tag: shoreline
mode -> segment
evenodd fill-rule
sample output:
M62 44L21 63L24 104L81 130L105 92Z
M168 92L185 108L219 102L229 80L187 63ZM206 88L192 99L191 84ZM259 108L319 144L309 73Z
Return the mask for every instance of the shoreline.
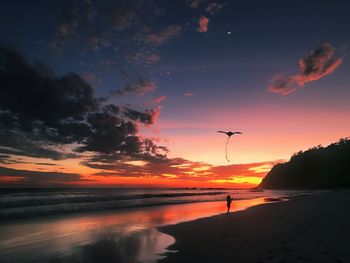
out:
M210 193L210 197L215 196L212 200L208 199L202 200L157 200L153 201L152 198L147 199L147 203L140 203L139 200L130 199L126 199L126 203L122 204L122 200L114 200L106 202L75 202L70 205L70 203L66 203L50 205L41 204L36 207L35 205L26 206L10 207L11 205L0 207L0 222L4 223L9 222L35 219L36 218L47 218L64 215L80 215L94 213L99 213L136 209L146 209L149 207L154 207L166 205L175 205L190 204L212 202L218 202L225 200L226 196L220 193L220 198L216 198L217 195ZM289 198L290 196L303 194L302 191L294 190L288 190L294 193L289 194L283 193L280 195L269 194L269 190L261 194L257 194L249 198L235 197L233 200L238 202L258 198L266 198L267 202L276 200L273 199ZM189 197L191 198L198 196L198 194ZM112 202L119 202L113 205ZM74 205L80 205L77 207Z
M220 201L214 200L212 201L199 201L177 202L173 203L171 202L159 204L153 204L141 205L134 207L130 206L106 209L87 211L81 211L66 213L56 213L27 217L28 216L20 217L0 217L0 223L4 225L18 224L26 223L52 221L70 219L90 216L95 217L107 215L130 213L139 211L158 210L162 210L166 209L176 211L180 208L190 206L195 206L204 208L197 211L205 211L207 206L214 209L214 211L208 211L209 214L205 213L201 215L203 213L198 213L199 215L191 216L182 220L182 219L169 224L162 225L161 227L173 224L176 224L224 214L226 208L225 201ZM288 197L273 198L265 197L257 197L259 198L233 200L233 204L238 204L237 209L235 212L243 210L253 206L266 204L274 202L288 201ZM231 213L232 212L232 205L231 208Z
M267 203L250 207L245 210L203 218L177 224L158 227L159 231L173 236L176 242L167 249L171 252L165 254L166 257L158 262L162 263L181 262L312 262L350 262L350 253L347 246L350 242L350 229L349 225L350 219L350 190L342 190L306 196L297 196L292 198L287 202Z
M146 208L137 208L114 211L96 212L76 214L50 216L19 220L0 225L1 236L0 241L0 257L4 263L19 262L52 262L56 261L72 263L89 261L91 255L96 256L102 253L112 255L114 262L139 262L152 263L161 258L163 254L167 252L167 247L176 241L173 237L159 231L157 227L191 221L200 218L206 218L214 215L225 214L226 208L226 201L218 202L204 202L184 204L155 206ZM265 202L263 197L245 200L235 201L233 209L242 209Z

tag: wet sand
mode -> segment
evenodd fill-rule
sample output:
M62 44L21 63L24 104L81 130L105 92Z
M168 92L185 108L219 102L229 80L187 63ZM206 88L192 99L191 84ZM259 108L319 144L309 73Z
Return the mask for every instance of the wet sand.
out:
M168 253L167 257L159 262L165 263L178 262L253 262L257 263L270 262L350 262L350 191L346 190L307 196L296 197L287 202L273 203L255 206L243 211L215 216L169 226L161 227L160 230L175 237L176 241L169 249L178 251L174 253Z
M156 227L183 222L216 215L225 211L225 202L206 202L146 207L141 207L133 209L123 209L112 211L51 216L19 220L10 220L0 223L0 263L23 263L46 262L54 263L103 262L134 263L139 262L152 263L161 258L160 254L164 254L168 246L174 243L174 238L158 231ZM255 199L235 201L234 210L240 210L265 202L264 197Z

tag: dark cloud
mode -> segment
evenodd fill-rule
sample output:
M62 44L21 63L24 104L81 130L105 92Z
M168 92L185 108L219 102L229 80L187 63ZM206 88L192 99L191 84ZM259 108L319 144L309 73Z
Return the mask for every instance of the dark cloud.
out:
M5 164L10 164L17 163L17 161L11 160L11 156L9 155L4 154L0 154L0 163Z
M134 151L129 152L129 155L124 154L115 151L110 153L97 153L82 162L82 164L88 167L96 169L111 170L121 169L127 167L133 168L134 166L127 163L127 162L132 161L141 161L147 163L158 163L167 162L168 160L166 155L169 151L165 146L159 146L149 139L145 139L139 142L138 148L139 146L138 152ZM140 172L142 170L137 170Z
M71 158L78 158L79 156L75 153L69 153L59 150L59 146L51 142L46 138L42 136L36 136L28 132L22 130L18 130L14 131L8 129L8 127L4 126L0 120L0 127L3 127L5 129L0 130L0 153L12 155L26 156L30 157L39 158L46 158L54 160L61 160Z
M50 163L41 162L37 163L33 163L37 165L51 166L55 166L58 164Z
M29 130L35 128L30 124L35 124L34 120L38 120L45 125L57 123L60 120L68 118L77 119L82 119L84 112L96 110L98 106L97 100L93 94L93 88L82 79L79 75L72 73L59 77L53 76L53 73L45 74L49 71L42 72L37 68L29 64L16 50L8 48L0 47L0 65L1 69L0 74L1 87L0 106L1 110L11 112L11 115L2 114L7 118L7 121L11 121L10 118L15 118L22 127Z
M30 64L14 49L0 47L0 153L6 154L19 155L57 160L77 157L86 151L100 153L111 153L116 152L122 155L133 155L141 152L142 140L137 136L139 122L147 125L154 123L159 113L159 109L140 111L127 107L121 108L115 105L104 105L104 99L95 97L93 88L83 79L79 75L72 73L58 77L49 70L41 71L36 67ZM147 82L141 81L138 87L129 87L128 92L141 90L146 91Z
M47 172L24 170L20 170L2 167L0 167L0 179L3 177L12 177L16 182L10 181L12 182L7 185L11 186L15 185L17 186L38 187L42 186L44 187L63 186L67 183L76 182L80 182L84 181L79 174L73 173L51 172ZM2 186L6 186L6 181L2 182Z
M134 121L138 121L145 124L154 124L156 121L160 113L160 109L145 110L144 112L137 111L137 110L126 107L124 113L125 116Z
M299 73L295 75L279 74L275 75L267 89L271 92L278 93L283 95L287 95L293 92L298 88L303 87L305 83L306 83L318 80L327 75L331 74L342 62L342 58L334 58L335 50L329 43L324 43L319 47L311 51L310 55L305 58L299 59Z

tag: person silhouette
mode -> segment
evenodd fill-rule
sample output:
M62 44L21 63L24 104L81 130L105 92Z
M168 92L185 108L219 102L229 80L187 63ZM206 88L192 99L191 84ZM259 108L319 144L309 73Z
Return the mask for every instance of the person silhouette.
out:
M227 203L227 213L229 213L232 200L233 200L230 195L227 195L226 199Z

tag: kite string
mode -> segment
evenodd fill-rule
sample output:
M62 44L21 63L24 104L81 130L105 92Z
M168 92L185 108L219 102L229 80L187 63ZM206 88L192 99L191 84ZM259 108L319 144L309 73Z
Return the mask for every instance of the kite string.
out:
M227 148L230 137L230 136L227 138L225 150L226 156L227 161L229 162L229 160L227 156Z

